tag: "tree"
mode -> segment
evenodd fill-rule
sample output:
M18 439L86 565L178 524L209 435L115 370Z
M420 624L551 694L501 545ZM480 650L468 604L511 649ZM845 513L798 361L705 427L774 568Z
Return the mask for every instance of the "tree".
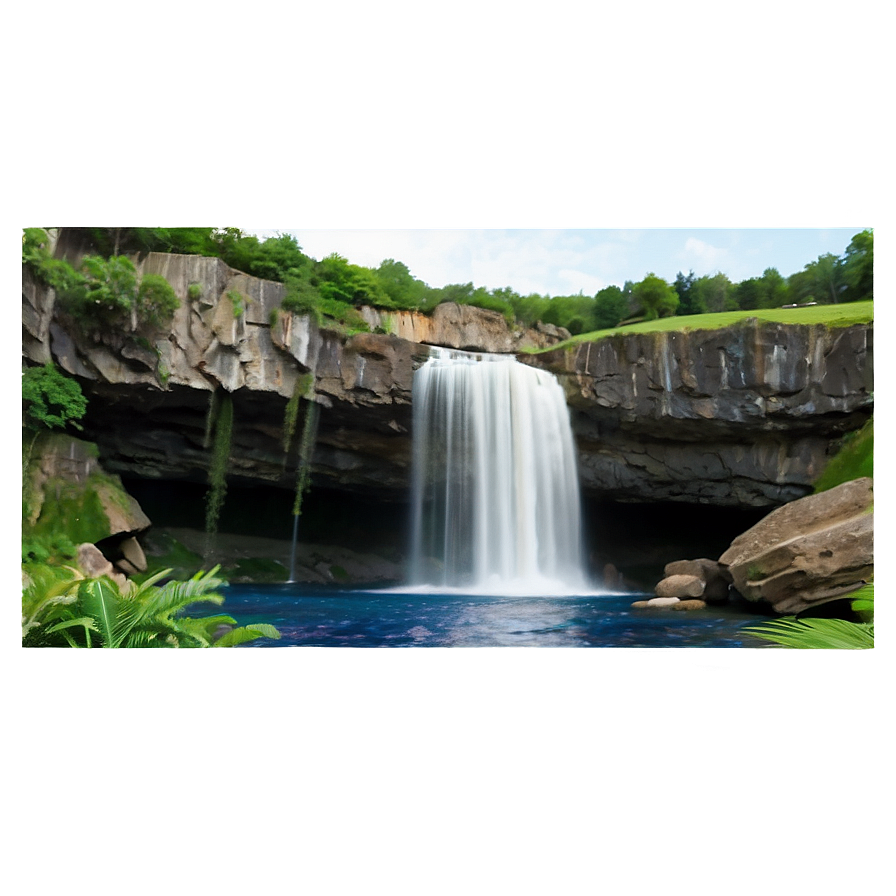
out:
M692 269L686 277L680 270L673 285L679 297L680 304L677 314L684 315L705 313L706 308L694 287L697 279Z
M762 294L760 308L767 308L780 307L790 303L787 282L776 268L766 268L762 276Z
M413 310L419 308L424 302L429 288L424 282L414 278L406 265L393 259L384 259L375 271L379 284L389 297L396 308Z
M633 293L635 299L644 311L645 317L649 320L673 315L679 305L679 297L674 288L653 273L648 273L645 278L634 286Z
M626 316L628 312L628 303L621 289L617 286L611 285L597 292L595 296L594 318L596 329L607 329L617 326Z
M873 298L873 230L867 229L853 236L843 258L842 270L846 288L844 299L848 301L868 300Z
M693 286L697 294L697 301L704 307L707 312L718 312L737 309L733 302L729 300L729 292L732 285L728 277L721 272L711 276L706 275L699 278Z

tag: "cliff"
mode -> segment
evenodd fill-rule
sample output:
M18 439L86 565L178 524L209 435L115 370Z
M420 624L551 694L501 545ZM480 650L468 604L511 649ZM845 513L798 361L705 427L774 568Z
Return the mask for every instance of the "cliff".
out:
M863 425L873 406L873 326L861 325L837 328L771 323L749 318L737 325L719 329L618 335L523 359L553 371L564 383L576 433L584 488L616 500L679 500L732 505L769 506L804 496L826 464L832 440Z
M88 397L87 436L98 444L104 466L114 473L161 479L206 481L205 419L211 393L219 387L233 394L235 419L230 475L235 479L294 488L294 459L284 459L282 436L285 405L298 389L323 409L312 463L316 482L402 501L409 483L412 376L433 343L470 350L510 352L551 346L568 333L553 327L513 331L498 313L466 306L442 305L430 317L414 312L361 311L375 332L348 335L319 327L312 318L280 311L284 286L236 272L216 258L151 254L137 264L143 271L164 275L182 302L168 331L140 336L111 332L83 335L56 309L53 294L23 270L23 354L34 363L51 359L80 380ZM553 370L563 381L571 410L584 488L593 497L632 501L670 500L748 506L773 506L806 494L839 435L861 425L872 409L872 327L857 326L840 329L752 323L719 330L617 336L521 359ZM244 297L237 307L227 296L234 291Z

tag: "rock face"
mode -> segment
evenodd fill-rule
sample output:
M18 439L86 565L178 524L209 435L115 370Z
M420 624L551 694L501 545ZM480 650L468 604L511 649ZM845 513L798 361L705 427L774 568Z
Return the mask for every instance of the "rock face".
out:
M873 574L873 480L864 478L845 483L828 491L800 499L775 510L734 541L718 561L730 570L736 590L748 600L768 602L778 613L795 613L840 597L854 590Z
M769 506L804 496L825 465L831 439L863 424L872 404L872 326L864 325L840 328L777 324L753 319L719 330L618 335L522 359L555 372L564 381L578 443L583 488L598 496L619 500L683 501L746 506Z
M82 334L54 307L54 296L23 269L23 352L32 363L51 359L81 381L89 400L86 427L110 472L141 477L204 482L207 474L206 416L212 392L223 389L233 396L234 427L229 476L233 481L295 487L295 448L284 458L283 423L287 402L296 392L321 406L320 427L312 459L314 483L405 501L410 477L412 372L427 359L429 343L482 351L514 351L553 344L567 332L546 326L523 332L510 329L500 314L467 306L441 305L431 315L361 309L375 332L350 336L320 328L311 317L281 312L284 285L243 275L217 259L152 253L137 263L142 272L161 274L171 283L181 303L170 331L137 335L120 333ZM577 443L581 482L589 497L619 501L677 501L735 506L772 507L807 494L840 434L860 427L872 410L872 327L829 329L818 326L784 326L754 321L720 330L618 336L520 359L555 371L564 383Z
M58 527L68 535L72 542L97 542L115 536L139 533L150 527L150 521L137 503L123 488L119 478L106 472L100 464L96 446L64 434L47 433L34 442L28 467L28 484L26 490L28 521L37 534Z
M679 598L700 598L705 590L705 584L702 579L694 575L673 575L665 578L657 584L655 589L657 597L664 598L672 597Z

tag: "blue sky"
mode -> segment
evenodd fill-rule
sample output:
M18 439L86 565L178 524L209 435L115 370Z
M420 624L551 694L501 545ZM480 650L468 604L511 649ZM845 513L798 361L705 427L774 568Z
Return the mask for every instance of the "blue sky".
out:
M832 229L651 229L629 230L285 230L295 236L305 252L317 260L335 251L354 263L374 267L387 257L404 262L415 276L432 286L470 282L491 289L511 285L517 292L556 295L594 292L608 285L640 280L650 271L671 282L679 271L693 270L698 276L723 271L735 282L761 274L767 267L775 267L786 277L824 253L842 254L853 235L863 227ZM261 236L276 233L272 230L250 230Z

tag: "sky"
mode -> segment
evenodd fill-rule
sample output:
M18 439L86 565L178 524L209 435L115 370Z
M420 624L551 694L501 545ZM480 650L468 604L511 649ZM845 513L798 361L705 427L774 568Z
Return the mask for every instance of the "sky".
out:
M509 286L521 294L537 293L552 296L582 293L590 296L608 285L640 280L651 272L672 283L677 273L693 270L698 277L722 271L734 282L760 275L771 266L787 277L824 253L842 255L854 234L864 228L860 226L830 229L733 229L547 230L521 229L465 230L461 229L357 230L282 230L295 236L305 253L318 260L334 251L356 264L375 268L387 257L405 263L413 275L433 287L468 282L491 289ZM244 228L260 237L273 235L279 231Z

